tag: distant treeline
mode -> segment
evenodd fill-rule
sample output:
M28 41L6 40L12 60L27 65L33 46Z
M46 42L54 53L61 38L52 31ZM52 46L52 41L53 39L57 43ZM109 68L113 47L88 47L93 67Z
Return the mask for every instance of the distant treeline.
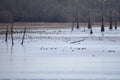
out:
M82 22L87 22L88 20L89 14L91 17L91 21L94 22L99 22L101 21L102 7L102 1L100 0L79 0L77 3L76 0L0 0L0 22L8 22L12 21L19 22L72 22L76 21L76 4L79 4L79 21ZM120 17L120 0L105 0L104 3L104 17L105 21L109 21L110 11L111 9L112 13L113 20L117 18L119 21Z

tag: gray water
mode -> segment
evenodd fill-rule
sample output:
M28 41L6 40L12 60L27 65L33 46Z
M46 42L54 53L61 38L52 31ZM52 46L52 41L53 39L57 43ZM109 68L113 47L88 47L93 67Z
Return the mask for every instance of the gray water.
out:
M23 46L21 44L20 45L21 41L22 34L14 34L14 46L11 45L11 39L9 34L9 36L7 44L4 40L4 35L0 35L0 80L120 80L120 46L119 48L120 42L120 37L105 37L101 38L96 36L99 35L100 37L100 34L90 36L90 37L79 37L78 33L73 32L71 39L66 37L71 35L66 33L65 32L64 30L64 37L62 37L63 33L58 35L48 34L27 34L27 38L25 38L25 42ZM71 42L75 42L73 41L82 41L77 43L71 44ZM87 33L85 36L89 36ZM74 34L78 34L76 35L74 37ZM118 33L118 32L119 31L115 32Z

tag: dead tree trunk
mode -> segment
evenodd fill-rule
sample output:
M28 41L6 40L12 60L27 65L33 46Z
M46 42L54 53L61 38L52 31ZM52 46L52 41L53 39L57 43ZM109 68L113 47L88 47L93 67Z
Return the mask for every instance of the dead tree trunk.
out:
M92 27L89 29L91 29L90 32L90 34L93 34Z
M6 37L5 40L7 43L8 35L8 26L7 24L6 31L6 35L5 33Z
M109 28L110 30L113 29L112 18L112 11L110 9L110 27Z
M119 8L119 22L120 20L120 6Z
M73 31L75 23L73 21L71 32Z
M89 16L88 21L88 29L91 29L91 21Z
M77 25L77 29L79 29L79 0L76 0L76 13Z
M104 32L105 31L104 24L104 0L102 0L102 23L101 28L101 32Z
M90 5L91 1L89 0L88 7L88 29L91 29L92 25L91 27L91 20L90 9Z
M104 26L104 19L102 15L102 23L101 28L101 32L104 32L105 31Z
M26 31L26 27L25 27L23 36L21 44L23 45L25 36Z
M13 36L13 30L14 22L12 22L11 29L11 34L12 46L14 45L14 42L13 39L14 41Z
M117 20L115 20L115 29L117 29Z
M118 25L120 25L119 22L120 24L120 6L119 8L119 15L118 19L119 17L118 21Z

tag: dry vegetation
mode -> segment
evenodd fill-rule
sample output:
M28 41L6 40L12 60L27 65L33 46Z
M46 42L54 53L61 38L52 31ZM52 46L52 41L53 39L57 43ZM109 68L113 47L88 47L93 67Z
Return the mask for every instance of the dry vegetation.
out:
M51 23L37 22L27 22L29 23L24 22L20 22L18 23L14 23L14 29L17 28L25 28L23 27L32 28L61 28L72 27L73 23ZM0 28L2 29L6 29L7 24L10 28L11 24L9 23L0 23ZM80 23L80 27L87 27L88 25L88 23ZM93 28L95 26L101 26L101 23L96 23L92 24ZM106 23L105 26L109 26L109 23Z

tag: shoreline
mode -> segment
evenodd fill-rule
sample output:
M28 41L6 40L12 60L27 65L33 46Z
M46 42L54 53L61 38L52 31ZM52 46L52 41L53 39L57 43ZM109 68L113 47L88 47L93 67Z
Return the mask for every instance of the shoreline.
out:
M73 26L73 23L56 23L42 22L15 22L14 24L14 28L19 28L17 29L26 27L29 28L69 28ZM6 27L7 25L10 29L11 23L0 23L0 29L6 29ZM87 27L88 25L88 23L79 23L80 27ZM93 23L92 26L94 27L101 26L101 23ZM105 27L108 27L109 25L109 23L105 23ZM118 23L118 26L120 26L120 23ZM114 24L113 22L113 26L114 28ZM75 25L76 25L76 24L75 23Z

